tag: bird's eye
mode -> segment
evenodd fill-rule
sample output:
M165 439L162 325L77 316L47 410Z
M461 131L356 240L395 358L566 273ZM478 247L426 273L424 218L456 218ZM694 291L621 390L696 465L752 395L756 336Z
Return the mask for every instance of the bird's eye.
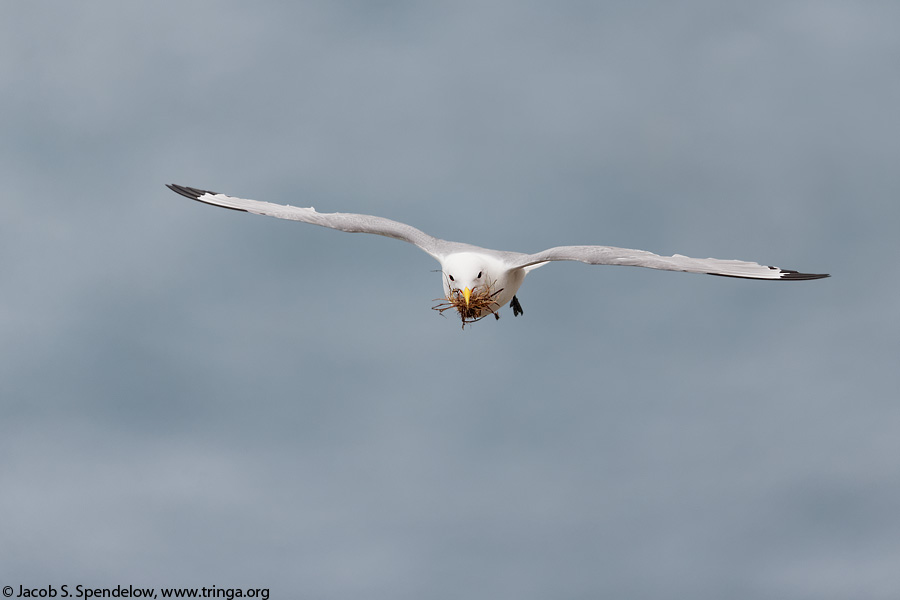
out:
M448 275L450 281L455 281L454 277L452 275Z
M482 277L482 273L484 272L480 271L479 272L476 278L476 279L480 279Z

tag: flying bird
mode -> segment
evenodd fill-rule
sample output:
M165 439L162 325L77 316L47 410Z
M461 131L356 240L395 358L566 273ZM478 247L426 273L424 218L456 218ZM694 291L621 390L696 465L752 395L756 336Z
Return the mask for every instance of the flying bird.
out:
M370 233L405 241L415 245L438 261L441 266L444 296L434 308L442 313L453 308L459 313L463 326L491 315L499 319L499 309L508 303L515 317L524 313L516 295L528 272L553 261L577 261L594 265L622 265L750 279L799 281L826 278L829 274L811 274L738 260L696 259L680 255L662 256L646 251L594 245L563 246L555 247L533 254L488 249L468 244L437 239L407 224L376 216L347 213L320 213L313 208L296 207L233 197L205 190L168 183L171 190L183 196L204 203L240 211L303 222L352 233Z

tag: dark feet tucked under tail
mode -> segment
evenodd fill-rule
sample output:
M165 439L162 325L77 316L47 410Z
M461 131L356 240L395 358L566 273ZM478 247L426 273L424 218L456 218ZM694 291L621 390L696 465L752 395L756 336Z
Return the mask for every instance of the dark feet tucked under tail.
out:
M514 316L518 316L525 313L524 312L516 296L513 297L510 303L510 307L512 308Z

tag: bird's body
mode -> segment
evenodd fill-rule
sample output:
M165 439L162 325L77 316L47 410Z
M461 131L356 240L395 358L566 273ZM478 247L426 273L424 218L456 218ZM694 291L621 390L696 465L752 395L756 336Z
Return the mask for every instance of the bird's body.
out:
M499 315L499 309L512 301L516 293L524 281L525 276L530 269L526 267L510 269L503 259L484 251L471 250L450 254L440 261L442 269L444 294L445 298L452 299L455 292L463 291L463 303L465 303L465 289L470 290L470 295L480 290L491 299L489 303L472 309L471 319L475 320L491 314Z
M169 188L185 197L221 207L318 225L347 232L376 234L412 243L440 262L446 302L438 309L442 311L452 307L458 310L464 324L493 314L499 319L499 309L509 302L515 315L522 314L516 295L528 272L552 261L580 261L588 264L633 266L752 279L783 280L806 280L824 278L828 274L810 274L738 260L696 259L679 255L661 256L645 251L603 246L560 246L534 254L493 250L467 244L438 239L406 224L376 216L345 213L320 213L312 209L237 198L200 189L170 184Z

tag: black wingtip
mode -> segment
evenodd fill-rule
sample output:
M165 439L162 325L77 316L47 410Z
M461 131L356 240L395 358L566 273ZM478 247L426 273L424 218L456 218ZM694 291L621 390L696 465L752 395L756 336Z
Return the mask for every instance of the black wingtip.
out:
M216 192L205 190L174 184L167 184L166 186L173 191L181 195L194 200L199 200L200 197L206 194L216 195Z
M812 280L826 278L830 277L830 274L815 274L801 273L796 271L781 269L780 279L785 280Z
M816 274L800 273L796 271L777 268L769 266L768 268L779 272L779 277L760 277L741 275L736 275L717 273L708 273L706 274L724 277L759 280L764 281L768 281L791 280L796 281L821 279L830 277L830 274Z
M208 194L213 196L220 195L216 192L174 184L166 184L167 187L173 191L185 197L213 206L217 206L241 212L247 212L246 210L203 200L201 197Z

